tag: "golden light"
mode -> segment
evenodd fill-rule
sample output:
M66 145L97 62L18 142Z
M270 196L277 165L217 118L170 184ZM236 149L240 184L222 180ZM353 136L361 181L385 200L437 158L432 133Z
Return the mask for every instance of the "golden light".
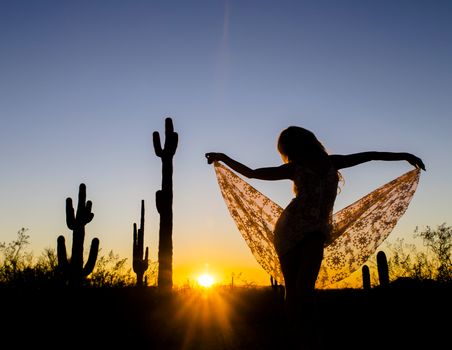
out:
M210 275L205 273L205 274L200 275L197 280L199 285L205 288L209 288L210 287L214 284L214 278Z

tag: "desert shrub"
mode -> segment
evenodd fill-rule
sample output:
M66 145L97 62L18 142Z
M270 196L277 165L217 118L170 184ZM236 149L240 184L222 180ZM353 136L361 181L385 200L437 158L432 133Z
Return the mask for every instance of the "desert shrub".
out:
M90 286L97 287L120 287L131 286L135 284L135 281L131 269L126 267L127 258L122 259L111 250L106 256L100 256L93 271L89 276L88 281Z
M388 259L389 268L390 268L391 279L396 279L402 277L406 277L418 280L433 280L442 283L452 282L452 266L451 262L452 246L452 228L444 223L434 229L428 226L423 230L416 228L414 234L415 239L421 238L424 249L421 249L413 243L407 243L402 239L398 239L395 243L387 245L389 250Z
M44 288L53 285L56 280L56 256L55 251L49 248L44 251L41 256L35 259L32 252L25 251L31 237L27 234L28 229L22 227L17 233L17 238L9 243L0 243L0 285L11 287L25 287Z
M406 278L418 281L426 281L442 283L452 283L452 267L451 263L452 245L452 228L444 223L434 228L427 226L422 230L416 227L413 234L413 238L408 244L404 239L400 238L392 242L388 241L379 249L369 257L365 264L369 267L370 271L371 285L375 286L379 284L376 257L378 251L383 250L386 254L388 262L390 281ZM362 273L360 268L344 280L327 287L335 289L362 288Z
M422 230L416 228L413 236L414 241L421 239L423 244L407 243L403 239L399 239L392 243L387 242L385 251L388 259L389 271L391 281L404 277L422 281L428 280L443 283L452 283L452 228L444 223L434 228L427 226ZM17 233L17 238L9 243L0 243L0 287L17 287L45 288L52 287L60 284L57 256L55 250L47 247L40 256L34 257L32 252L28 252L26 249L30 242L30 237L26 228L21 228ZM136 276L127 265L127 258L121 258L111 250L106 256L100 256L92 273L87 280L86 287L129 287L136 285ZM361 272L357 271L348 278L331 287L333 288L362 288ZM151 286L157 284L158 262L150 262L149 267L145 274L146 285ZM241 273L234 273L231 278L231 287L237 284L249 288L255 287L256 283L245 279ZM375 254L366 263L370 268L372 285L377 285Z
M427 252L432 256L431 263L431 269L434 275L434 279L440 282L448 282L452 281L452 263L451 259L452 249L452 226L446 226L446 222L433 229L428 225L422 232L417 227L414 234L422 239L424 244L427 248Z
M127 266L127 258L121 258L111 250L106 256L100 256L93 271L88 278L88 285L92 287L131 287L136 285L136 275L131 268ZM150 262L149 266L144 275L146 285L151 285L156 282L157 274L157 266L155 262Z
M8 243L0 243L0 287L25 288L46 288L60 286L64 286L58 267L58 261L55 249L50 248L46 248L39 257L34 257L33 253L26 250L30 242L30 237L26 228L21 228L17 233L17 238ZM127 267L127 258L121 258L111 250L106 256L99 255L95 268L86 281L84 287L126 287L135 285L136 281L135 275L130 268ZM151 262L149 267L145 274L148 284L155 283L157 272L156 263Z

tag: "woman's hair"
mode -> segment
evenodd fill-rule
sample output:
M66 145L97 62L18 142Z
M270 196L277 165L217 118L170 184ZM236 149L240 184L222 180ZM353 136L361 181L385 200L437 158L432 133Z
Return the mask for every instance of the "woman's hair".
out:
M301 127L293 126L289 126L280 133L277 144L277 148L285 162L289 162L298 160L304 157L309 158L325 159L328 158L328 153L322 143L317 138L314 133ZM344 182L342 174L337 170L338 179L339 179L338 187L339 193Z
M328 156L324 146L322 144L312 132L301 127L293 126L289 126L280 133L277 144L278 151L285 160L286 161L293 161L302 157L317 157L324 158Z

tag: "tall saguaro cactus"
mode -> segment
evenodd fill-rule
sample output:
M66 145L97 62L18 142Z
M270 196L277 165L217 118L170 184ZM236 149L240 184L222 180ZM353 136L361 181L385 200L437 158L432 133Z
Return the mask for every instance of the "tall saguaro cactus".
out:
M82 183L79 187L77 210L75 214L71 198L66 198L66 222L69 229L73 231L72 238L72 254L69 261L67 256L64 236L60 235L57 240L57 247L58 267L69 285L76 286L81 285L84 279L93 271L97 258L99 246L99 242L98 238L94 238L91 243L88 260L84 266L83 258L85 231L85 225L92 221L94 214L91 212L92 208L92 201L86 201L86 186Z
M172 260L173 248L172 239L173 217L172 207L173 199L173 183L172 179L173 171L173 157L176 151L178 143L178 135L174 130L173 123L171 118L165 118L165 138L164 147L162 148L160 140L160 136L157 131L153 133L153 143L156 156L160 157L162 162L162 188L156 192L156 205L160 218L159 238L158 259L158 286L161 291L170 291L173 285L172 276Z
M148 268L148 247L146 247L144 259L143 260L144 242L144 216L145 212L144 205L144 199L141 202L141 212L140 227L137 231L137 226L135 222L133 225L133 269L137 276L136 284L138 287L143 286L143 278L144 274Z

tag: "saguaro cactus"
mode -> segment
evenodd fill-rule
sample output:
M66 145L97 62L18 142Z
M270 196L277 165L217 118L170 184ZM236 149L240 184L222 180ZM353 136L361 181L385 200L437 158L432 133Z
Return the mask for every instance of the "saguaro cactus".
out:
M271 287L274 292L278 295L282 297L284 297L285 293L285 289L284 285L280 285L276 279L271 276L270 277Z
M377 254L377 267L380 286L385 287L389 285L389 270L386 256L384 252L380 250Z
M272 277L274 276L270 276L270 279L272 290L276 291L277 290L279 285L278 284L277 280Z
M144 205L144 200L141 201L141 212L140 227L137 231L137 226L135 222L133 225L133 269L137 276L136 286L143 286L143 278L144 274L148 268L148 247L146 247L144 259L143 260L144 240L144 216L145 212Z
M83 258L85 231L85 225L89 223L95 215L91 212L92 208L92 201L86 201L86 186L82 183L79 187L78 203L75 215L71 197L66 199L66 220L68 228L73 231L72 238L72 254L69 261L67 256L64 236L60 235L57 240L57 247L58 267L69 285L80 285L86 277L93 271L97 258L99 246L99 240L95 237L91 243L88 259L84 267L83 262Z
M161 146L160 137L158 132L153 132L153 142L155 153L162 160L162 188L156 192L156 205L160 218L159 238L158 259L158 286L161 291L170 291L173 285L172 278L172 256L173 248L172 239L173 217L172 207L173 199L173 184L172 180L173 168L173 157L176 151L178 143L178 135L174 130L173 123L171 118L165 118L165 138L164 147Z
M362 268L362 275L363 289L365 289L367 290L371 288L370 271L369 267L367 265L363 265Z

